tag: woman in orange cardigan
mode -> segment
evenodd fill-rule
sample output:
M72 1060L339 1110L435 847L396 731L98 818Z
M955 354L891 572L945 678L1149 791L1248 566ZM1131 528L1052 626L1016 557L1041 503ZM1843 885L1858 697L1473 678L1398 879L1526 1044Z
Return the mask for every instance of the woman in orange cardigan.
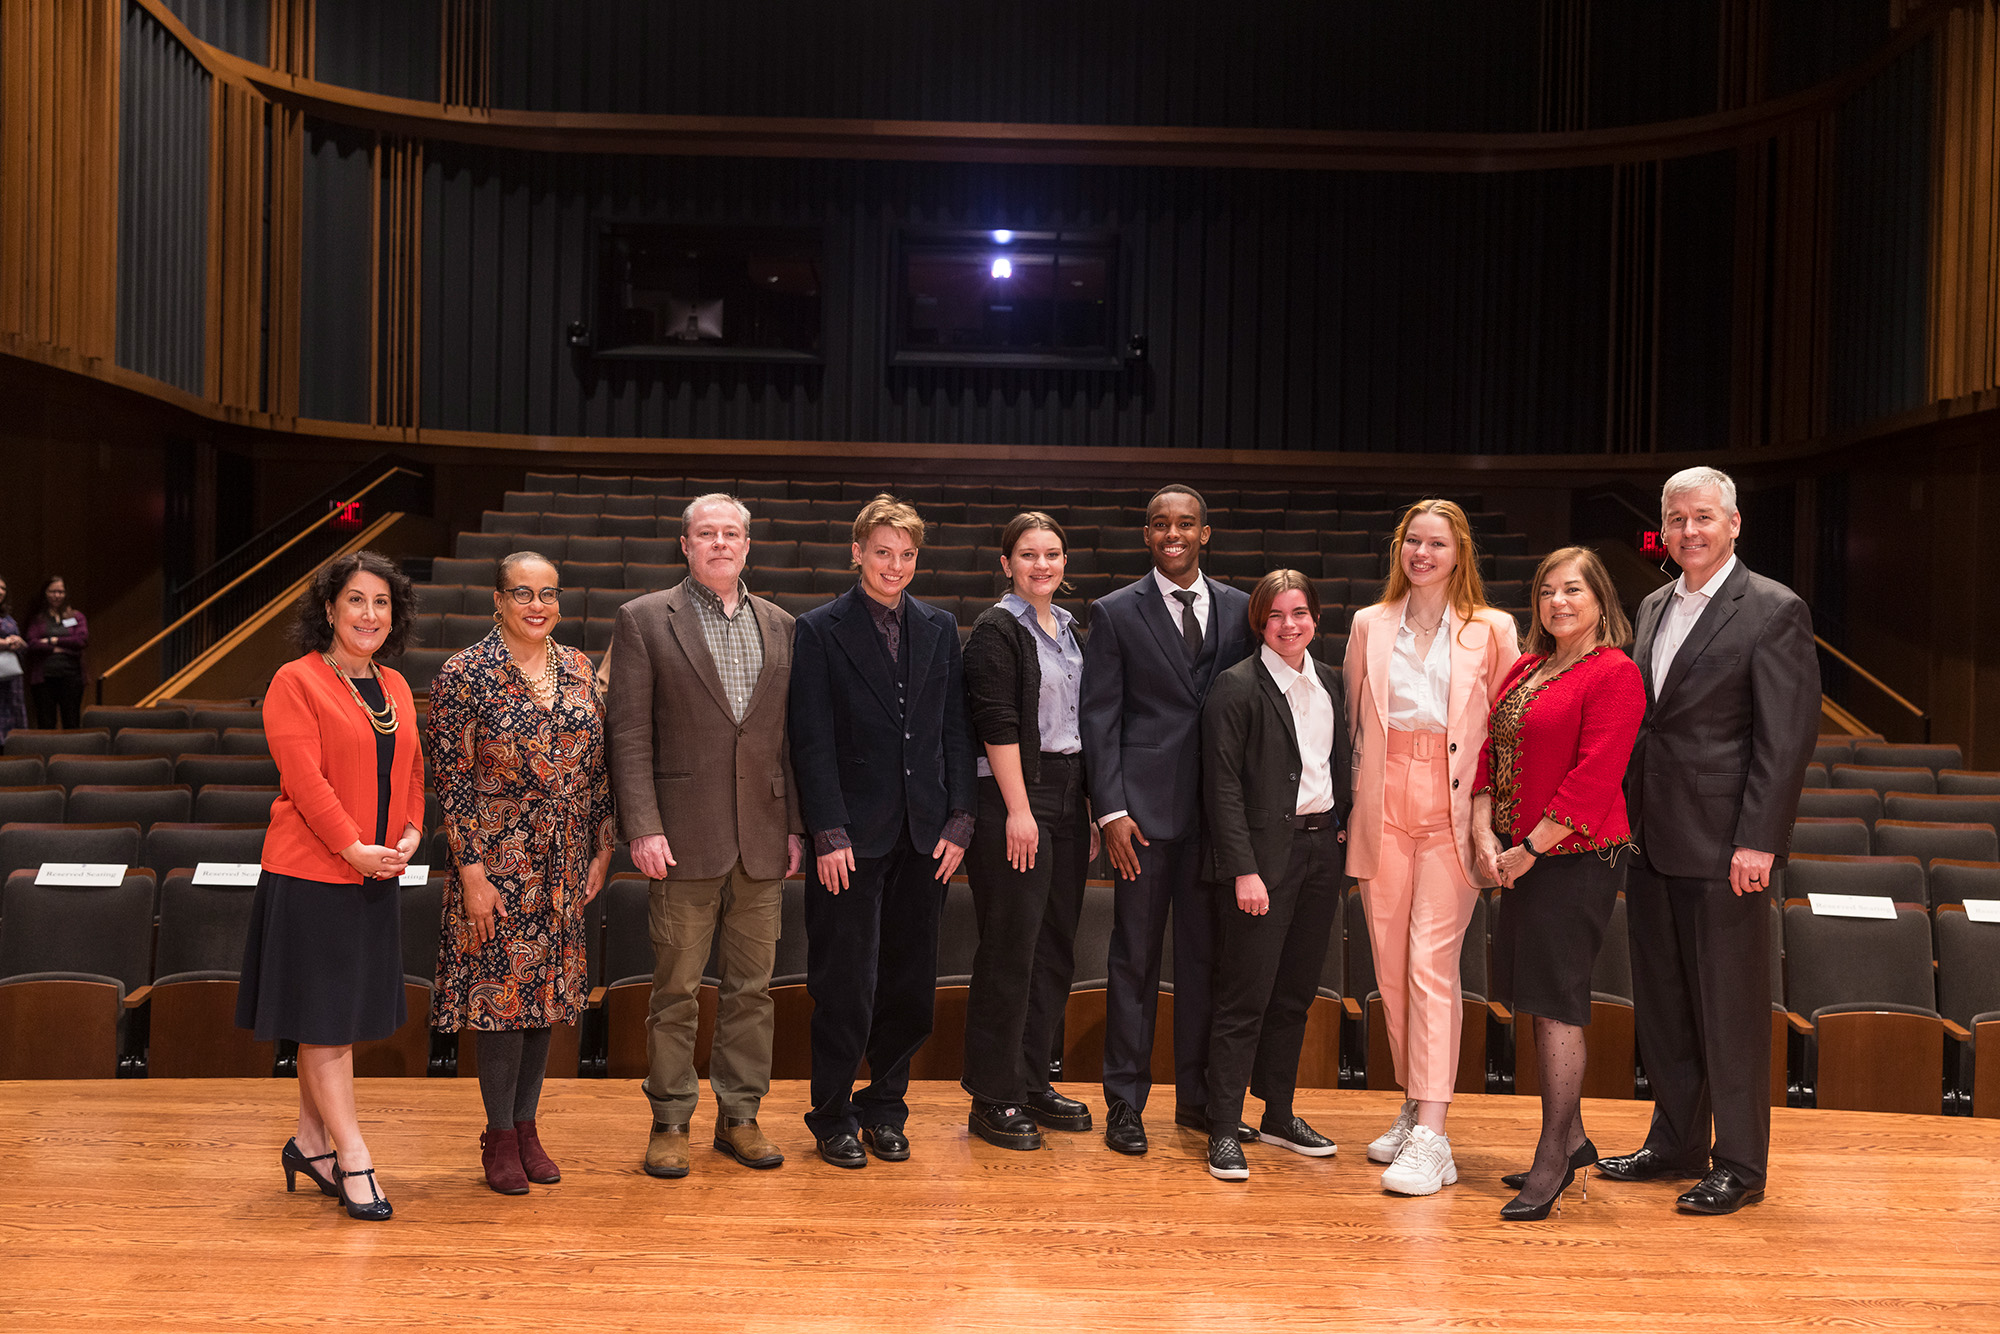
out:
M398 882L422 838L424 767L414 700L403 676L374 662L401 653L415 607L410 581L390 560L370 550L339 557L318 572L298 605L293 634L304 655L277 670L263 703L264 726L280 773L280 794L273 804L241 976L236 1022L266 1041L287 1038L298 1041L298 1132L280 1154L290 1190L301 1170L357 1219L382 1220L393 1212L379 1188L356 1115L353 1087L353 1043L386 1038L405 1022ZM333 1159L331 1180L313 1164Z
M1392 545L1392 570L1381 602L1354 614L1343 670L1353 747L1353 804L1347 848L1347 873L1359 880L1394 1064L1407 1096L1392 1127L1368 1147L1369 1159L1389 1165L1380 1183L1393 1192L1425 1196L1457 1180L1444 1122L1456 1079L1461 1031L1459 952L1483 878L1476 859L1470 798L1491 705L1519 647L1513 618L1486 606L1469 522L1458 504L1426 499L1405 512Z

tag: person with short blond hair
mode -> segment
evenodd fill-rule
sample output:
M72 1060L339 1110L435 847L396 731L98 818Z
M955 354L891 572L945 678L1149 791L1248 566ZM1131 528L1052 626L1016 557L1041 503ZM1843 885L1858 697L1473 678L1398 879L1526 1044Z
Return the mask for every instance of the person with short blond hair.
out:
M855 588L797 619L789 713L790 744L803 822L813 841L805 898L809 991L813 999L811 1106L805 1117L824 1160L839 1167L865 1167L869 1150L886 1162L910 1157L905 1127L910 1062L932 1030L939 920L944 890L971 840L976 802L974 760L956 618L907 594L925 529L914 508L885 494L870 501L856 518L851 555L859 576ZM853 1080L865 1056L871 1080L857 1095Z

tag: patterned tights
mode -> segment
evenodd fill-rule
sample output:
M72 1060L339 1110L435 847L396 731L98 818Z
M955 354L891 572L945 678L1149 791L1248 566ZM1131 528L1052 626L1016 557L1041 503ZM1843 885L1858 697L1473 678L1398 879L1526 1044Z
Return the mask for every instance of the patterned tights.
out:
M1542 1126L1534 1162L1521 1191L1521 1198L1535 1205L1554 1196L1568 1169L1569 1158L1584 1138L1579 1100L1587 1063L1584 1033L1580 1027L1534 1015L1537 1064L1541 1082Z
M535 1120L551 1042L551 1028L542 1027L523 1030L478 1031L475 1038L480 1089L490 1129L512 1130L516 1122Z

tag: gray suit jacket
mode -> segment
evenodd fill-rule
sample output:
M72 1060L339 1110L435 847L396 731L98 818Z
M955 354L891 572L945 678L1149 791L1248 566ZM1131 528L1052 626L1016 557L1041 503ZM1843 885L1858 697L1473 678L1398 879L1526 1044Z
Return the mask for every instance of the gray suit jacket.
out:
M1671 583L1648 596L1639 608L1633 655L1647 687L1648 705L1624 783L1634 838L1655 872L1677 878L1725 880L1736 847L1774 853L1780 866L1788 853L1804 770L1816 745L1821 691L1809 610L1790 588L1750 571L1739 559L1673 658L1664 680L1653 679L1653 644L1671 597Z
M619 609L610 656L612 667L608 704L611 775L625 839L664 833L676 862L668 871L668 880L707 879L726 875L740 858L748 875L763 880L782 878L787 864L787 833L803 833L787 735L787 704L792 665L793 617L763 598L748 597L761 633L764 663L742 726L736 724L701 628L688 581L633 600Z

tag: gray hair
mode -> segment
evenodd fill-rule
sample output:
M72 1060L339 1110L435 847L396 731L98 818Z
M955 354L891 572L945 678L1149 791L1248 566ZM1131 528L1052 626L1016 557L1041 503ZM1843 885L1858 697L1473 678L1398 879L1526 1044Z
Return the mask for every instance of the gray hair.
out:
M725 504L733 506L737 512L746 532L752 520L751 512L743 502L734 496L724 492L714 492L698 496L692 499L684 509L682 517L683 531L691 525L693 515L702 507L713 504Z
M1737 486L1728 474L1710 466L1696 466L1679 471L1667 480L1661 493L1661 509L1663 518L1673 499L1684 494L1710 488L1716 489L1725 512L1734 515L1737 511Z

